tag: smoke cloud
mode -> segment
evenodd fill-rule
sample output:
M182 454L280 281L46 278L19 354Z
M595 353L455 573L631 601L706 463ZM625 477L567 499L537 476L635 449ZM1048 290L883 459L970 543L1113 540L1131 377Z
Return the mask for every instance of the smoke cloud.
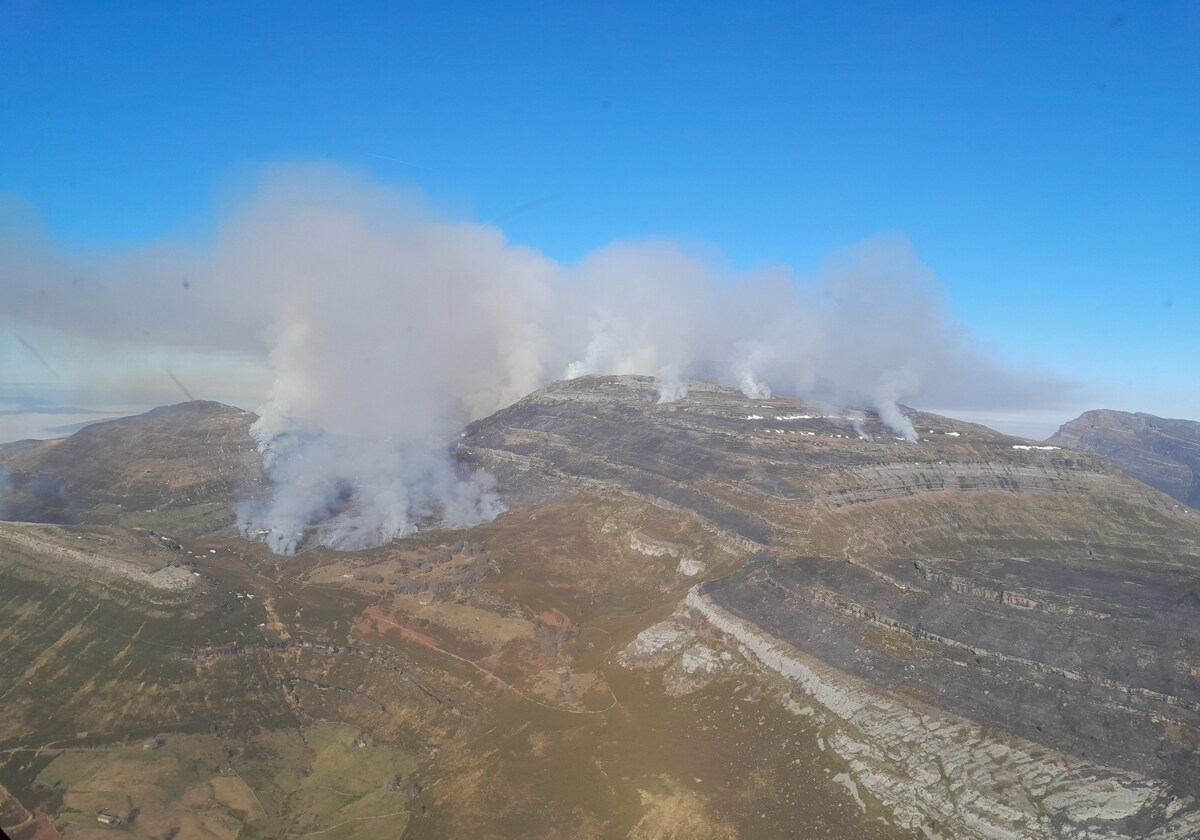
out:
M936 280L902 237L877 238L836 254L812 277L800 278L782 267L737 274L665 241L613 243L568 266L511 242L493 225L440 219L415 196L380 187L333 168L293 167L268 170L250 197L220 220L210 242L172 242L85 258L66 258L38 234L26 208L0 204L0 291L8 305L0 319L110 346L118 354L145 348L260 360L271 379L253 431L275 489L268 498L247 499L240 512L243 530L280 553L293 553L306 538L344 549L382 543L430 519L462 526L492 518L501 510L490 476L460 474L448 452L461 425L505 406L550 380L592 373L652 373L662 403L680 399L698 370L757 399L776 393L874 407L899 437L917 439L900 401L926 399L980 406L1043 405L1063 384L1012 375L986 358L945 316Z

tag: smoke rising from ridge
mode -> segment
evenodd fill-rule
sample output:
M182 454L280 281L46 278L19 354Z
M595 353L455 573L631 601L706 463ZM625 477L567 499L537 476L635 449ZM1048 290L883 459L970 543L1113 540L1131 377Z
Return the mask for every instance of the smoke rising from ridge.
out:
M248 499L240 512L244 531L289 554L310 527L324 544L349 549L384 542L430 516L459 526L489 519L501 510L488 475L460 475L447 451L462 425L504 407L548 381L590 373L653 374L663 403L686 395L688 375L701 368L754 398L778 394L872 406L899 436L917 437L897 403L936 395L943 400L989 382L984 402L1007 406L1040 402L1061 384L1012 376L987 359L944 317L936 281L901 237L879 238L837 253L812 278L798 278L783 267L733 273L665 241L615 242L568 266L508 241L494 225L438 219L410 195L376 186L329 167L270 169L251 197L220 221L211 244L166 243L82 260L64 258L26 226L0 225L0 288L8 305L2 317L128 349L131 341L206 354L240 354L265 360L272 381L253 431L275 489L270 499Z

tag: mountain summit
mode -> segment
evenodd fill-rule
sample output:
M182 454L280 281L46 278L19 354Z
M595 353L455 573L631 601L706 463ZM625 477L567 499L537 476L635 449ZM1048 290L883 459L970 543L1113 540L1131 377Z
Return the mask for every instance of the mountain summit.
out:
M261 481L261 463L249 430L255 414L212 401L189 401L136 415L90 425L65 438L0 446L0 468L7 473L12 490L2 502L3 518L37 522L111 524L157 527L181 534L210 533L232 525L238 496Z
M1129 475L1193 508L1200 508L1200 423L1182 419L1166 419L1143 413L1132 413L1103 409L1090 411L1063 425L1048 441L1059 446L1098 453Z

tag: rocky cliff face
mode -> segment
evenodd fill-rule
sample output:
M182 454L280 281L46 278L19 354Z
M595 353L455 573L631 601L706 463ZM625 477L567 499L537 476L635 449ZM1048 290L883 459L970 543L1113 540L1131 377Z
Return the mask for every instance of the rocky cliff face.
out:
M875 560L855 562L817 558L760 559L731 577L697 587L686 602L774 670L797 681L856 732L843 734L847 754L862 764L863 783L884 801L924 803L925 819L970 828L953 788L969 779L972 817L990 826L984 837L1050 836L1049 827L1067 823L1113 837L1168 836L1185 823L1172 817L1186 809L1191 830L1200 830L1200 816L1191 800L1200 771L1200 659L1200 556L1193 554L1170 566L1017 559L987 562Z
M843 662L867 673L863 680L808 652L823 639L809 634L814 628L795 621L802 609L785 609L782 624L726 610L731 592L712 593L699 586L686 598L685 607L745 657L794 686L798 695L819 706L826 721L826 738L831 748L848 761L858 782L875 797L891 806L897 822L931 837L949 836L1006 840L1040 837L1182 840L1200 832L1200 816L1188 757L1169 782L1082 754L1045 748L1043 741L1023 738L981 715L964 716L945 711L944 705L956 703L961 685L942 685L934 678L921 683L922 701L881 687L881 677L852 652ZM1001 688L996 698L1006 719L1025 714L1022 703L1031 696L1039 698L1045 686L1024 685L1018 680ZM1063 706L1051 714L1051 720L1082 719L1090 709L1071 709L1072 696L1051 695ZM997 684L985 681L985 686L964 696L987 698ZM798 713L813 714L813 707L789 701ZM921 649L907 641L892 640L896 648ZM785 633L794 643L769 632L763 624ZM900 677L917 685L918 676L907 672ZM981 662L988 651L970 651ZM1153 738L1143 743L1154 746L1161 738ZM908 638L929 641L921 634ZM926 658L937 656L926 648Z
M1200 508L1200 423L1186 420L1165 419L1142 413L1131 413L1108 410L1096 410L1088 412L1062 426L1048 443L1102 455L1122 471L1194 508Z

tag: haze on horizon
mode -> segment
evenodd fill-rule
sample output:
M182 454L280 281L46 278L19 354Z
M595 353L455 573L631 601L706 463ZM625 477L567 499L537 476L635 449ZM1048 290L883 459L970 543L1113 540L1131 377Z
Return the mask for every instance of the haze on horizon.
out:
M7 101L6 154L0 157L4 248L71 276L65 288L8 261L0 274L0 393L8 429L40 407L125 411L184 398L185 392L261 409L276 377L281 280L241 265L239 286L206 286L199 264L218 257L237 216L283 179L310 202L331 179L364 201L406 205L423 220L478 235L519 266L508 282L566 288L616 254L655 274L643 306L661 339L606 361L596 315L605 295L630 296L611 276L566 309L591 311L571 337L588 336L582 348L526 348L542 370L507 384L506 400L580 362L650 374L725 354L752 331L699 346L726 289L773 284L800 299L828 280L831 256L891 249L887 268L873 268L890 340L912 337L899 366L922 359L889 390L919 406L1039 437L1081 410L1100 406L1200 418L1194 389L1200 177L1194 154L1200 122L1198 15L1183 3L1144 8L1113 5L1070 11L1023 3L993 11L955 6L808 8L763 3L741 12L713 7L688 16L633 5L547 14L532 6L479 14L462 7L357 10L219 5L199 10L126 7L120 13L45 5L10 6L0 22ZM876 402L888 344L861 370L877 332L860 299L815 340L811 324L792 331L771 385L794 392L811 377ZM662 256L690 265L706 291L697 299L653 263ZM853 358L849 373L812 362L814 348ZM346 265L332 245L328 285L344 285ZM89 414L38 415L43 426L83 421ZM796 310L823 321L829 313L810 301ZM496 296L536 308L535 300L504 290ZM847 348L828 349L833 332Z

